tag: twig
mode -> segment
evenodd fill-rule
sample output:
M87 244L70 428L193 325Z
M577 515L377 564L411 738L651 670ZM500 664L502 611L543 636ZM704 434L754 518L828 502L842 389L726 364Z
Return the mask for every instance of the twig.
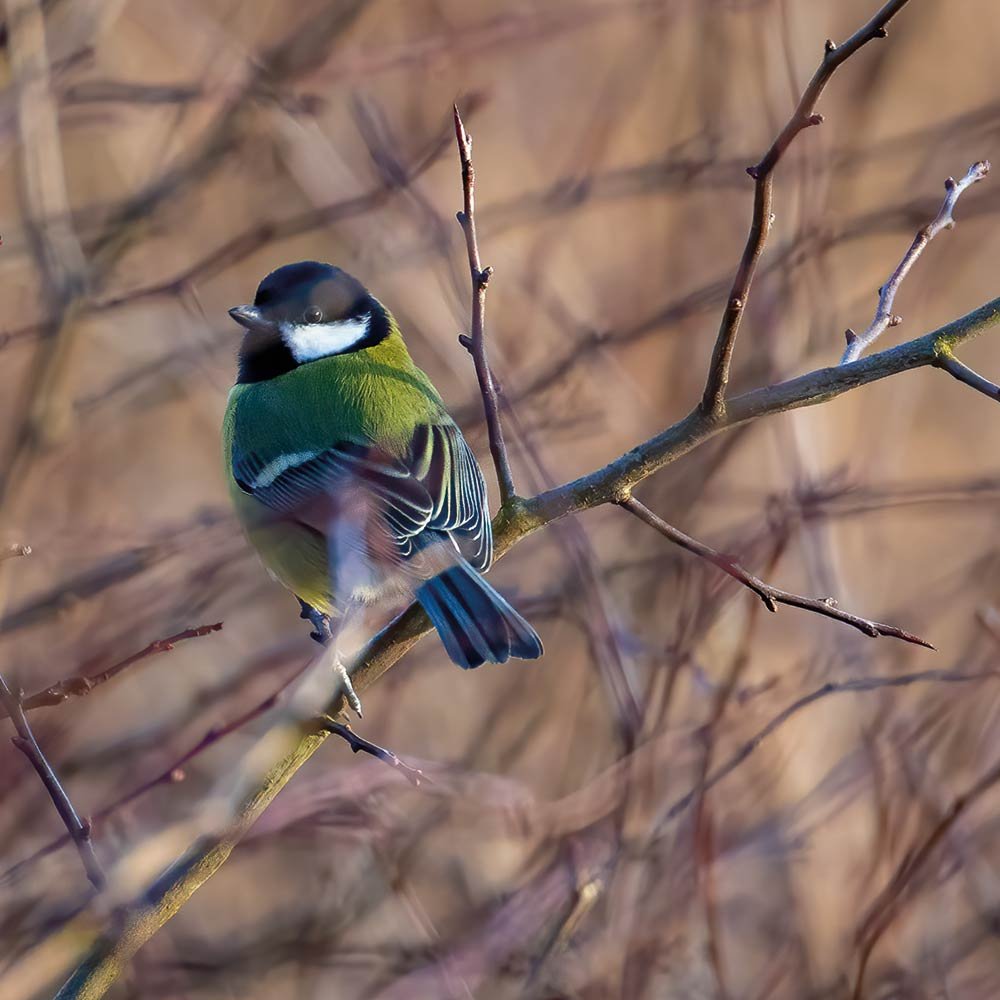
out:
M275 707L282 693L309 666L307 662L286 679L278 688L261 701L246 711L224 723L212 726L191 746L162 770L96 811L90 817L90 825L95 826L158 786L179 783L185 780L186 774L184 768L194 759L226 737L237 731ZM47 856L70 842L70 837L64 835L49 842L0 873L0 885L7 883L20 872L41 858Z
M30 546L16 543L0 548L0 562L8 559L30 555L32 550Z
M105 683L139 661L158 654L171 651L177 642L203 636L222 630L223 622L191 628L151 643L141 650L96 673L72 676L22 699L21 707L28 711L47 706L57 705L71 697L82 697L87 695L95 688ZM6 717L7 713L0 705L0 718Z
M824 117L813 112L819 98L836 69L869 41L886 36L886 26L909 0L890 0L862 27L839 46L828 40L820 63L791 116L761 160L746 170L755 181L754 201L751 227L730 292L713 352L701 406L705 413L718 416L724 411L733 350L752 284L772 223L773 172L778 162L797 135L808 127L821 124Z
M914 264L931 240L943 230L954 228L953 210L960 196L965 190L986 177L990 169L990 162L985 160L973 164L962 179L957 182L950 176L945 182L946 195L942 205L934 219L918 231L911 244L896 269L879 291L879 302L873 321L863 333L857 334L851 330L847 331L847 345L840 363L845 364L854 361L889 328L898 325L902 319L892 312L895 296L900 286Z
M105 876L93 848L90 823L81 820L70 799L40 747L31 729L21 704L20 695L11 691L4 678L0 674L0 701L11 719L18 735L11 738L12 743L28 760L37 773L77 849L89 880L99 892L105 884Z
M475 222L475 174L472 162L472 139L465 129L457 105L454 105L454 123L461 164L464 202L464 209L456 215L465 236L472 284L472 310L470 336L464 343L472 355L483 401L490 448L497 475L501 504L506 504L516 493L508 455L503 436L497 387L487 358L484 327L486 291L492 272L492 267L483 268L480 261Z
M832 598L816 599L804 597L769 585L745 569L732 556L721 553L667 523L635 498L630 496L618 502L621 506L672 542L710 562L742 584L758 596L769 611L776 612L779 604L801 608L844 623L873 638L883 636L892 637L931 649L935 648L931 643L898 627L877 622L841 610Z
M419 787L422 781L429 780L420 769L406 763L393 752L358 735L349 725L338 722L332 719L324 720L324 727L330 732L340 737L346 741L354 753L364 752L373 756L394 768L398 769L413 786Z
M854 1000L860 1000L868 963L878 941L894 920L897 912L896 905L916 875L926 864L938 845L963 814L985 793L1000 781L1000 761L965 791L956 797L947 811L927 834L905 852L891 879L870 907L856 935L860 950L859 965L852 996Z
M939 354L936 365L946 371L959 381L995 400L1000 400L1000 387L982 376L964 364L948 351L944 351Z

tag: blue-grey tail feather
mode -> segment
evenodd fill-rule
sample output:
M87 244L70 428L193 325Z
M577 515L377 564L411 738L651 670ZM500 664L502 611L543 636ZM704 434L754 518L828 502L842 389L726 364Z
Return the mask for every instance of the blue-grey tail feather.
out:
M526 659L538 658L543 652L541 640L530 624L472 567L463 562L421 585L415 594L439 634L447 652L453 661L464 669L475 668L485 662L503 663L511 657Z

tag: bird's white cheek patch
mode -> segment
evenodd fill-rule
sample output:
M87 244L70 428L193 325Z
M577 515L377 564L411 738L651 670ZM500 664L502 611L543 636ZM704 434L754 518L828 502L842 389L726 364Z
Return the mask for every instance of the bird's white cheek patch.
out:
M303 363L325 357L343 353L353 347L367 336L369 332L371 319L370 314L360 318L327 323L305 324L282 324L282 333L286 343L296 362Z

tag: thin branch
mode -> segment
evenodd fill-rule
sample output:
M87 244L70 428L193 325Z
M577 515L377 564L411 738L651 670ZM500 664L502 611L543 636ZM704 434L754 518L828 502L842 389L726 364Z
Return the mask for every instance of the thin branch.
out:
M632 496L618 502L624 508L672 542L710 562L742 584L758 596L769 611L776 612L779 604L800 608L844 623L873 638L883 636L892 637L931 649L935 648L931 643L898 627L877 622L841 610L833 598L815 599L804 597L769 585L752 574L737 562L733 556L721 553L670 525Z
M772 223L773 171L788 147L800 132L823 121L822 116L815 113L815 107L826 85L839 66L871 40L886 37L886 26L909 0L890 0L862 27L839 46L828 40L820 63L791 116L761 160L746 170L755 181L754 201L751 227L729 295L712 356L701 408L708 414L719 416L725 410L725 398L734 347L753 281Z
M954 228L953 210L960 196L965 190L986 177L990 169L990 162L985 160L973 164L962 179L957 182L950 176L945 182L946 195L942 205L934 219L918 231L911 244L893 273L879 291L879 302L873 321L863 333L857 334L851 330L847 331L847 345L840 363L845 364L854 361L889 328L898 325L902 319L893 313L894 300L900 286L914 264L931 240L943 230Z
M145 780L91 814L90 825L99 827L102 822L156 787L171 784L178 784L187 778L185 767L194 759L225 738L265 714L276 706L282 694L304 671L308 665L307 661L264 699L245 711L226 722L213 725L191 746L153 776ZM70 836L64 835L49 842L0 873L0 885L5 884L38 860L58 850L70 842Z
M349 725L338 722L333 719L324 720L324 727L331 733L340 737L346 741L354 753L364 752L399 770L408 781L417 788L421 785L422 781L429 780L420 769L406 763L393 752L358 735Z
M13 723L17 735L11 738L12 743L27 759L37 773L76 847L88 878L98 892L105 886L105 876L93 848L90 824L80 818L54 770L41 749L30 727L23 709L20 696L11 690L0 674L0 702Z
M946 371L959 381L984 394L994 400L1000 400L1000 387L965 365L949 352L942 352L937 361L937 366Z
M472 139L465 129L457 105L454 105L454 122L462 173L464 209L456 215L465 237L472 284L472 310L470 336L464 343L472 355L482 396L491 453L496 471L502 506L507 503L516 493L508 455L503 436L497 386L487 357L484 326L486 292L493 268L481 266L475 223L475 174L472 162Z
M57 705L71 697L82 697L87 695L95 688L107 682L134 664L151 656L171 651L178 642L207 635L222 629L223 622L187 629L163 639L154 641L141 650L98 672L84 675L80 674L66 678L21 700L21 707L28 711L47 706ZM0 718L6 717L7 711L0 705Z

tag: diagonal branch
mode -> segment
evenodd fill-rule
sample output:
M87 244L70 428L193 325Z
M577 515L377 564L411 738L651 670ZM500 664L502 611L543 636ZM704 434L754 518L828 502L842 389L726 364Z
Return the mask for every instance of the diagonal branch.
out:
M733 281L713 352L701 406L706 413L719 417L725 408L725 399L734 347L753 281L772 224L773 176L774 169L796 136L806 128L823 123L823 117L815 112L816 104L833 74L848 58L873 39L886 37L886 24L904 7L908 0L890 0L862 27L839 46L828 40L820 63L791 116L761 160L746 170L755 181L753 212L750 231Z
M487 357L484 327L486 291L492 272L490 267L483 268L480 261L475 222L475 174L472 162L472 139L465 129L457 105L454 105L454 123L461 164L464 199L464 209L456 215L465 236L472 284L472 311L470 337L462 341L472 355L483 401L490 448L496 471L502 506L516 495L513 478L502 429L498 389Z
M943 230L954 228L953 210L960 196L965 190L986 177L990 169L990 162L985 160L973 164L959 182L950 177L945 181L946 196L940 209L932 221L920 229L896 269L879 291L879 302L873 321L863 333L857 334L850 330L846 333L847 345L840 363L845 364L858 359L866 348L873 344L888 328L898 325L902 320L892 312L896 293L912 267L930 241Z
M105 683L139 661L158 654L171 651L178 642L207 635L222 629L222 622L187 629L163 639L156 640L139 651L100 671L86 675L80 674L66 678L21 700L21 707L26 711L59 704L71 697L82 697L87 695L95 688ZM0 704L0 719L8 714Z
M412 785L419 787L423 781L428 780L422 770L406 763L393 752L358 735L349 725L338 722L333 719L327 719L324 723L326 729L331 733L340 737L346 741L354 753L364 752L380 760L399 771Z
M888 636L931 649L935 648L931 643L898 627L877 622L841 610L833 598L817 599L808 598L771 586L753 575L736 561L734 557L719 552L670 525L632 496L618 502L624 508L672 542L710 562L742 584L758 596L769 611L776 612L779 604L807 610L846 624L873 638Z
M105 883L105 876L93 848L89 823L81 820L65 790L34 736L23 709L20 695L11 690L0 674L0 702L13 723L17 735L11 738L12 743L27 759L37 773L76 847L87 875L94 888L100 891Z

